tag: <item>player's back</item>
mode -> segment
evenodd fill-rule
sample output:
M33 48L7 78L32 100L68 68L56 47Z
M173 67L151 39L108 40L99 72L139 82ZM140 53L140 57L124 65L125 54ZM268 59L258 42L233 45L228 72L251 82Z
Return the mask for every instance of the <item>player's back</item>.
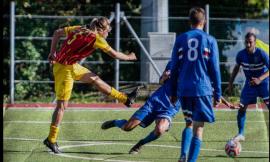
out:
M176 41L179 45L178 52L179 58L178 93L181 96L201 96L212 95L212 91L210 77L210 72L209 68L213 68L212 64L210 60L213 55L218 55L218 51L216 46L216 41L213 37L198 29L193 29L179 36ZM217 57L219 56L214 56Z
M86 57L92 53L95 49L94 46L93 48L96 38L96 34L95 34L89 30L84 28L80 28L68 33L66 40L63 43L60 50L57 55L56 61L62 64L65 64L70 65L75 63Z

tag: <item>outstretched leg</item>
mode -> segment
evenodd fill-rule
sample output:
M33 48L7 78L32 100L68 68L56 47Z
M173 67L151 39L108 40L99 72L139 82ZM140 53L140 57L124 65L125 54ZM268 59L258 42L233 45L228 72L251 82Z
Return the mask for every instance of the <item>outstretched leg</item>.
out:
M135 118L130 118L129 121L128 121L124 119L112 120L106 121L101 125L101 129L105 130L113 127L117 127L125 131L130 131L136 127L141 123L141 121Z
M165 131L169 129L170 122L165 118L161 118L163 119L158 119L156 122L156 126L154 130L143 139L140 140L137 144L133 146L129 152L131 154L135 154L139 153L139 151L143 145L144 145L157 139L163 134L164 134Z
M106 95L112 96L111 97L116 99L122 103L123 103L128 107L130 107L135 101L136 96L137 98L138 91L140 87L138 87L135 89L129 94L125 94L118 91L109 85L105 82L98 76L95 74L91 72L84 74L80 79L80 81L94 85L98 90Z

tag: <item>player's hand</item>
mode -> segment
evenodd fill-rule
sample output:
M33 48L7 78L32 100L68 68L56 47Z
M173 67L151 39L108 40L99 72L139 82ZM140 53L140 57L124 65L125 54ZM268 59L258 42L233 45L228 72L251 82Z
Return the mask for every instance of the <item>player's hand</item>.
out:
M240 106L237 106L232 104L228 107L231 109L240 109Z
M239 109L240 107L239 106L235 106L235 105L231 103L226 101L222 101L224 105L225 104L228 108L233 109Z
M130 52L132 53L128 54L129 59L127 60L137 60L137 58L135 54L136 53Z
M214 99L213 106L216 107L221 103L221 99L216 100L218 99Z
M262 81L258 78L252 77L250 82L251 83L249 84L254 86L255 85L259 85L261 82Z
M48 59L50 64L54 64L55 62L55 53L51 53L48 55Z

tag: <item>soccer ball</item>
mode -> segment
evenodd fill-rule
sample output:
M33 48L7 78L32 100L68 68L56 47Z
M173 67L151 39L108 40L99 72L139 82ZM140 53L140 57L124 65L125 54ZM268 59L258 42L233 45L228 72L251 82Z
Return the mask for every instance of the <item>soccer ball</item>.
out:
M225 148L225 150L226 154L230 157L234 157L239 156L242 148L240 142L238 141L230 140L226 143Z

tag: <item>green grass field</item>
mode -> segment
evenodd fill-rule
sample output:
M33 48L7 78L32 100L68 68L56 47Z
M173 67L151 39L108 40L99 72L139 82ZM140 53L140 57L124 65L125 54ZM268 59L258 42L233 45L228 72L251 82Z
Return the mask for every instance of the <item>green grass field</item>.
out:
M58 143L64 153L59 155L55 155L49 152L42 142L46 138L48 134L51 116L53 111L52 109L36 108L34 109L10 109L6 110L4 118L4 137L3 141L4 145L3 153L5 162L58 162L63 161L67 162L76 161L95 161L122 162L136 161L137 162L147 161L156 162L177 162L179 155L180 142L181 138L180 134L184 127L183 117L181 112L175 117L171 130L159 139L146 145L143 148L141 153L136 155L129 155L128 151L137 141L145 136L154 128L154 124L145 129L139 127L130 132L124 132L116 128L114 128L104 131L99 128L103 121L111 119L119 119L123 118L128 119L136 109L109 110L73 109L67 110L60 128L60 133L58 139ZM269 111L264 112L256 111L250 111L247 113L246 134L246 141L242 143L242 151L240 156L234 159L227 157L224 151L224 147L227 141L237 133L236 115L237 111L216 111L216 122L213 124L206 124L204 134L204 138L198 162L269 162Z

